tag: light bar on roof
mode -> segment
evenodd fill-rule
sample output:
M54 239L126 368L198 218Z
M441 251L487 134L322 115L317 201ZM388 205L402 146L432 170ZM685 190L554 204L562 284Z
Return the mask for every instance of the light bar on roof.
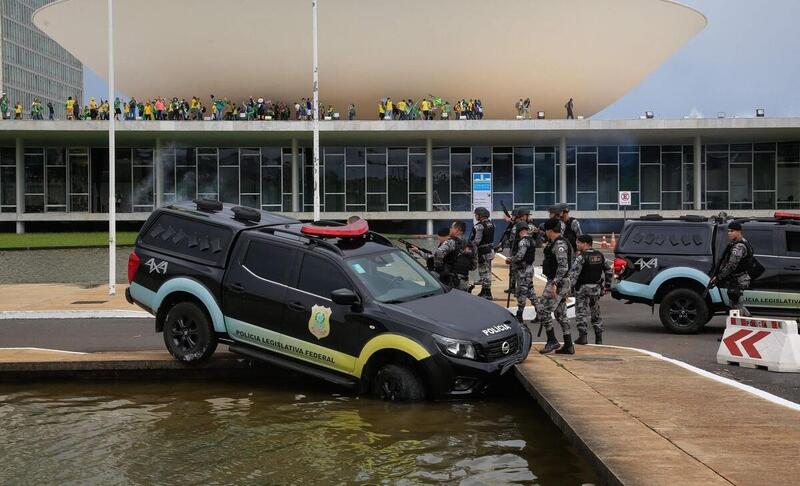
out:
M363 236L369 232L367 220L361 219L345 226L319 226L311 224L306 224L301 227L301 233L308 235L323 237L341 238L356 237Z

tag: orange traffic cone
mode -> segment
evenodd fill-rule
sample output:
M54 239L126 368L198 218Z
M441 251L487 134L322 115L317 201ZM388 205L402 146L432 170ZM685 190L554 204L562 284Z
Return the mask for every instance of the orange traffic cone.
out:
M611 249L614 250L616 247L616 242L615 233L612 232L611 240L610 245L611 245Z
M608 244L607 239L605 235L603 235L601 244L601 248L608 248L609 245Z

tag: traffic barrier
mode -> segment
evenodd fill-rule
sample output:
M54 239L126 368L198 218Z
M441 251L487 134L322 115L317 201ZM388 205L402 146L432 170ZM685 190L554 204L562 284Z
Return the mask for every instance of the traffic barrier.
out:
M603 235L602 238L601 244L601 248L605 248L603 249L609 248L609 245L607 239L605 235Z
M615 233L612 232L611 238L610 247L612 250L615 250L616 246L616 242Z
M727 318L727 325L717 353L717 363L722 364L736 364L743 367L752 368L761 368L777 372L800 372L800 338L797 321L771 317L742 317L738 311L732 310Z

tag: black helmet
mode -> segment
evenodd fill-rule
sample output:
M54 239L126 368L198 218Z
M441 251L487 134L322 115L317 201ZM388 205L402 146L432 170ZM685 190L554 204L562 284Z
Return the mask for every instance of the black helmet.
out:
M477 207L474 212L475 215L479 218L488 218L490 217L490 213L488 209L484 207Z
M512 216L516 218L524 216L529 216L531 212L527 209L515 209L512 214Z
M514 227L514 231L515 235L518 235L520 231L525 230L529 230L529 227L527 223L523 222L517 222Z

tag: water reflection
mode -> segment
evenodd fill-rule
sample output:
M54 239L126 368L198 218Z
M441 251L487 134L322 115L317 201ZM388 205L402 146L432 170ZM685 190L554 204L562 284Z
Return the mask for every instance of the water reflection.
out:
M437 484L579 484L593 481L595 476L527 396L514 394L482 401L394 405L360 397L341 396L330 390L308 394L309 384L294 390L291 385L268 385L247 383L140 383L8 385L0 385L0 457L4 458L0 484L197 484Z

